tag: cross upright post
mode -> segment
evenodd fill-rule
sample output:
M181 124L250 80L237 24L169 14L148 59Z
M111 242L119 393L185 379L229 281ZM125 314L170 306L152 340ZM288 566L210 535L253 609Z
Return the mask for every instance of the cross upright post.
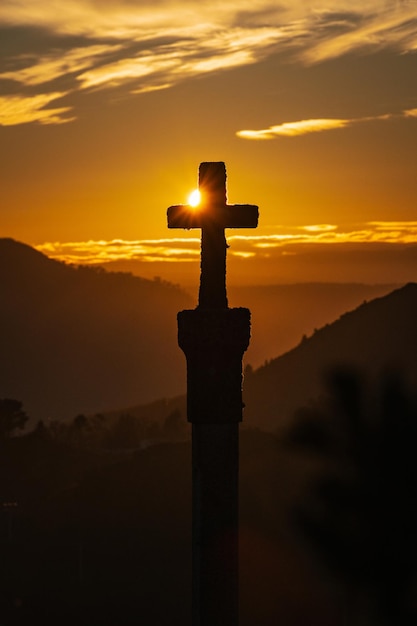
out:
M187 205L175 205L168 208L168 228L201 228L201 271L198 308L179 312L177 317L179 345L185 354L187 362L187 418L192 424L193 539L193 626L238 626L238 426L242 418L242 359L250 339L250 311L245 308L228 308L226 288L226 251L225 228L256 228L258 220L258 207L251 205L228 205L226 194L226 168L223 162L200 163L199 174L200 206L195 209Z

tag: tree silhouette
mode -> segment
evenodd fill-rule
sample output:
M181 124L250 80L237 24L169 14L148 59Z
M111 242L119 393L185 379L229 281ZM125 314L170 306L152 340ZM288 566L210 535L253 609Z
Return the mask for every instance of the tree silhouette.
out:
M328 377L328 395L315 405L298 412L288 438L290 449L316 454L325 467L315 479L304 501L297 504L294 511L295 522L314 547L327 567L344 581L348 590L353 623L359 624L364 615L370 624L390 625L416 623L417 612L412 600L417 571L417 408L414 396L405 389L400 379L394 375L384 376L377 385L368 385L357 373L346 371L335 371Z
M21 401L13 399L6 398L4 399L0 399L0 441L9 438L18 429L23 430L29 418L23 410Z

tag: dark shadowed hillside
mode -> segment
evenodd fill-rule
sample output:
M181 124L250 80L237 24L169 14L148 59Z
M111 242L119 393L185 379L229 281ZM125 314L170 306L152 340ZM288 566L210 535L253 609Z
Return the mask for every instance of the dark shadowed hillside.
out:
M291 349L299 343L303 334L310 335L315 329L335 320L342 314L357 307L365 301L388 294L401 285L348 283L299 283L295 284L262 285L237 287L233 286L228 288L229 306L233 307L238 306L246 307L251 310L252 334L250 346L244 358L245 362L256 368L264 364L266 359L275 358Z
M160 281L151 281L125 274L110 273L85 267L74 268L50 259L28 246L9 239L1 239L0 244L0 397L18 398L32 419L67 418L82 412L91 412L151 401L156 398L171 396L185 389L185 363L176 341L176 311L192 306L188 296L177 287Z
M322 328L301 342L297 347L254 372L247 372L244 387L244 394L246 406L244 417L246 423L273 430L283 424L297 408L304 406L322 393L323 376L334 366L354 367L371 375L387 370L398 370L413 380L417 380L417 284L411 283L387 295L364 304L353 311L343 315L335 322Z
M3 470L0 474L0 494L5 503L15 503L14 508L0 507L0 552L2 556L0 571L0 613L4 624L55 626L109 626L120 625L190 626L191 619L191 444L185 443L155 445L143 451L114 456L58 441L45 430L3 442L1 453ZM320 570L302 550L288 522L288 502L295 492L288 493L289 465L275 436L249 430L241 436L241 547L240 551L241 589L240 626L305 626L309 624L339 626L341 622L330 618L337 610L337 599L320 576Z

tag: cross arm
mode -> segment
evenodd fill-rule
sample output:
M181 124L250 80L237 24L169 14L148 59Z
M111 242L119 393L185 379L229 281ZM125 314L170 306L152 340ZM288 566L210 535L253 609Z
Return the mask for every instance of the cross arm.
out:
M185 229L202 228L201 212L195 210L195 208L189 205L175 205L168 208L167 213L168 228L180 228Z
M214 207L206 207L196 208L189 205L176 205L169 207L167 212L168 228L181 228L185 229L202 228L210 223L215 224L222 228L256 228L258 224L258 217L259 211L257 205L241 204L234 205L225 205Z

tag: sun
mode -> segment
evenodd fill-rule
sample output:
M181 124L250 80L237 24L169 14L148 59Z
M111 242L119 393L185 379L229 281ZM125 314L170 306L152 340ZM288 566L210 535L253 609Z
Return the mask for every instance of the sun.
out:
M196 189L189 194L188 199L188 204L192 207L196 207L200 204L201 198L200 190Z

